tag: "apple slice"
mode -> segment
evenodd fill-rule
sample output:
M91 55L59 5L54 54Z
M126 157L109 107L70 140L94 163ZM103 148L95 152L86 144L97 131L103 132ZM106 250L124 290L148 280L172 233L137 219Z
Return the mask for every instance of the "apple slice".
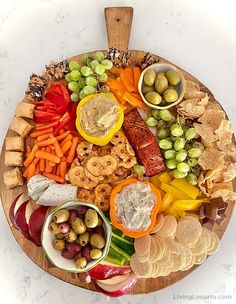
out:
M111 297L116 297L121 296L128 293L132 287L136 282L138 279L138 277L132 272L131 272L128 277L124 280L118 283L113 285L102 283L98 281L95 282L95 284L98 290L102 291L105 294Z
M36 245L40 247L41 245L41 233L42 229L45 219L48 208L49 207L41 206L35 210L31 215L29 219L29 232L32 239L35 244Z
M108 279L104 280L97 280L97 282L103 283L109 285L114 285L119 283L125 280L129 277L130 274L128 272L127 274L114 276Z
M15 222L15 208L17 203L19 199L23 193L22 193L18 195L13 201L10 207L9 212L9 216L12 224L17 230L18 228Z
M26 213L27 205L29 204L29 200L23 202L19 207L16 212L15 217L15 222L18 229L26 238L32 241L32 239L29 232L29 228L28 224L26 220Z
M115 276L123 275L131 272L131 268L128 266L116 266L110 263L108 264L99 264L94 267L88 271L88 272L92 279L99 280L103 280L111 278Z

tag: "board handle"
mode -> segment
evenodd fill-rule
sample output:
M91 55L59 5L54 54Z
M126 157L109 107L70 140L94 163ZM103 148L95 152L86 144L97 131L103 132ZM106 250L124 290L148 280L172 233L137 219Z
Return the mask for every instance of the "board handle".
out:
M108 43L109 48L114 47L120 50L128 50L129 41L132 23L133 15L133 8L131 7L108 7L104 9L106 24L107 31Z

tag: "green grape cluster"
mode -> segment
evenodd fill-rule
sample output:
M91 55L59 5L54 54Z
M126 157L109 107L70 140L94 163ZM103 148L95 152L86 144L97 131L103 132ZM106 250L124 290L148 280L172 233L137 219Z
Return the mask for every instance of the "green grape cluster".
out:
M161 149L164 156L165 160L166 167L172 171L174 178L182 178L186 177L190 184L195 185L197 184L197 179L201 172L200 168L198 164L198 159L203 151L204 147L201 143L197 141L198 136L194 127L189 127L186 122L184 118L178 116L177 118L168 110L164 109L162 110L152 110L152 116L146 119L147 126L152 127L157 127L157 134L159 145Z
M109 87L105 85L100 84L108 81L107 71L113 67L112 61L105 59L103 52L97 52L91 55L85 54L82 57L83 67L78 62L73 60L69 62L69 67L70 73L66 74L65 79L67 82L69 90L72 92L70 96L73 102L77 102L89 95L101 92L109 92Z

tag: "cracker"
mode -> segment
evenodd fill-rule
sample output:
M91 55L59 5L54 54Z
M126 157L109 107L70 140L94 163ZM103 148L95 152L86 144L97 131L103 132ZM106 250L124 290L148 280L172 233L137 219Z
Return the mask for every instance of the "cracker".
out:
M194 264L199 265L203 263L206 259L207 258L207 254L208 253L204 252L198 255L193 255L194 257Z
M156 222L155 225L150 233L151 234L156 233L160 230L164 223L164 218L163 214L158 214L156 218Z
M215 232L208 231L210 232L211 243L209 247L207 252L209 256L210 255L214 253L218 250L220 246L220 242L219 238Z
M168 237L173 236L174 232L175 233L177 226L177 222L174 216L170 215L166 215L165 217L164 215L164 222L162 226L157 233L160 237Z
M200 236L202 229L200 222L195 218L188 216L185 217L180 219L177 225L176 235L176 239L180 242L185 244L190 247L197 241Z
M134 247L135 251L139 256L147 254L150 250L151 242L151 236L149 235L147 235L140 238L136 238L134 242Z
M133 254L130 261L130 266L133 272L137 275L144 278L147 277L149 277L149 274L152 272L151 263L148 262L142 263L137 259L136 254Z

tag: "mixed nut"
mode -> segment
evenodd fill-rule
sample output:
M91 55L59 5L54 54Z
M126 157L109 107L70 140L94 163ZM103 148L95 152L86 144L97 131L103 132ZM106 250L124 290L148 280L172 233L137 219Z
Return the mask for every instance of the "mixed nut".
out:
M102 225L103 221L96 211L96 210L84 206L80 206L75 209L68 210L66 209L61 209L55 212L53 216L53 221L49 225L48 229L55 235L55 239L53 241L53 248L57 250L62 250L61 255L67 259L74 260L77 268L81 269L85 268L90 261L98 259L102 256L102 250L105 245L105 233Z

